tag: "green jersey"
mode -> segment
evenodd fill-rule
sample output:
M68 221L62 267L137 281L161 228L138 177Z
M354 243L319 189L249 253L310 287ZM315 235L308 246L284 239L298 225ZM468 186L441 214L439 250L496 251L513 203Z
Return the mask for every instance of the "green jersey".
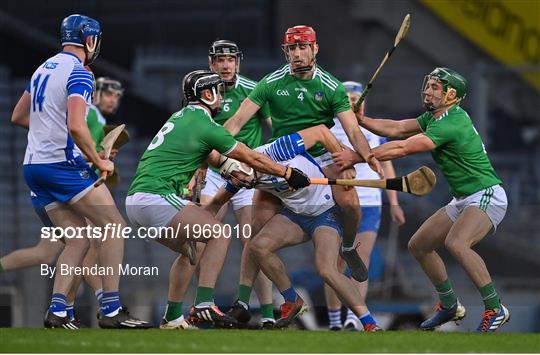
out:
M451 195L458 197L469 195L491 186L503 183L496 174L490 162L481 139L466 111L456 104L436 120L430 112L426 112L417 118L418 123L426 136L432 140L436 147L431 153L434 160L440 167L450 186Z
M268 102L272 120L272 139L297 132L300 130L322 124L330 128L334 125L333 119L337 114L351 109L343 84L330 74L319 67L315 69L312 77L307 79L300 79L290 74L289 65L286 65L262 79L249 96L250 100L260 106ZM324 151L322 145L318 144L309 151L313 156L320 156Z
M144 153L141 159L127 195L132 195L137 192L142 192L163 195L174 193L179 195L190 180L196 170L207 157L210 152L214 149L226 155L236 147L237 142L228 131L214 121L206 110L196 105L190 105L173 114L156 135Z
M97 107L91 104L87 116L86 121L87 119L87 125L91 134L92 138L96 144L96 148L99 152L101 149L100 145L105 135L103 129L106 124L106 120L102 115Z
M220 113L213 120L222 125L231 117L236 113L242 102L250 93L255 87L257 83L237 74L237 79L234 87L222 93L222 107ZM270 116L268 105L264 105L242 128L239 133L235 136L235 139L247 145L248 147L253 148L260 146L262 143L262 127L261 122Z

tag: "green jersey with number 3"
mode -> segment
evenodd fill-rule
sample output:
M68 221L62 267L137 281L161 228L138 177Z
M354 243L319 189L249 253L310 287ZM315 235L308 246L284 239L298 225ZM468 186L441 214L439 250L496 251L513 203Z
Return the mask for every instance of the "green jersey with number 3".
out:
M213 120L222 125L231 117L236 113L242 102L255 87L257 83L242 76L238 75L234 87L222 92L222 105L220 113ZM259 147L263 143L262 138L262 127L261 122L270 116L268 105L264 105L242 128L239 133L234 138L251 148Z
M350 109L349 101L344 87L341 82L324 70L319 67L315 69L312 77L307 79L299 79L291 74L288 64L262 79L251 93L248 98L261 107L268 102L272 120L272 139L297 132L300 130L322 124L330 128L334 125L333 119L337 114ZM314 156L318 156L325 152L323 146L318 144L308 151Z
M455 197L467 196L491 186L503 183L497 175L490 162L481 139L466 111L456 104L436 120L430 112L426 112L417 118L420 127L426 136L432 140L436 147L431 153L434 160L438 164L447 180L450 187L451 194Z
M196 170L206 159L209 153L214 149L223 154L229 154L236 146L237 142L228 131L214 121L206 110L196 105L190 105L173 114L156 135L151 142L141 159L129 190L128 195L132 195L137 192L143 192L164 195L172 193L179 195L190 180Z

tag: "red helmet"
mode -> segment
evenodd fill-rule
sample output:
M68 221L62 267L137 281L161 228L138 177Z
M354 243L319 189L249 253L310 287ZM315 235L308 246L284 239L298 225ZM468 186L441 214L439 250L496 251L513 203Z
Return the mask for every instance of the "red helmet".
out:
M316 34L313 28L309 26L302 25L298 25L287 29L284 38L283 43L284 45L291 44L299 42L299 43L303 43L316 44Z

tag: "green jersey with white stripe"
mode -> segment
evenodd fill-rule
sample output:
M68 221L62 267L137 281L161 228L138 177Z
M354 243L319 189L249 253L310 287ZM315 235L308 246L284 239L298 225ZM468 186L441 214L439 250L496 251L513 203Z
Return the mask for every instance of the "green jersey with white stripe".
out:
M491 186L503 183L494 170L486 153L484 145L467 112L457 105L455 105L436 120L430 112L426 112L418 117L417 120L424 134L433 141L436 147L431 153L433 158L441 169L450 186L451 194L455 197L467 196Z
M172 193L180 195L183 189L189 182L195 171L206 159L209 153L214 149L226 155L236 147L237 142L228 131L214 121L206 110L196 105L190 105L173 114L156 135L151 142L141 159L127 195L132 195L137 192L141 192L165 195Z
M222 125L231 117L236 113L242 102L250 93L258 83L240 75L237 75L237 79L234 87L222 92L222 105L220 113L213 120ZM270 116L268 105L264 105L242 128L234 138L252 148L259 147L262 143L262 129L261 122Z
M330 128L334 125L333 119L337 114L350 109L349 101L344 87L341 82L324 70L319 67L315 69L312 77L307 79L300 79L292 75L288 64L264 77L258 84L249 96L250 100L260 106L268 103L272 119L272 139L297 132L300 130L322 124ZM313 156L320 156L324 151L323 146L318 144L309 151Z
M92 138L96 144L97 152L102 150L100 145L105 135L104 132L104 128L106 124L106 120L102 115L97 107L93 105L90 105L87 116L86 121L87 119L87 125L91 134Z

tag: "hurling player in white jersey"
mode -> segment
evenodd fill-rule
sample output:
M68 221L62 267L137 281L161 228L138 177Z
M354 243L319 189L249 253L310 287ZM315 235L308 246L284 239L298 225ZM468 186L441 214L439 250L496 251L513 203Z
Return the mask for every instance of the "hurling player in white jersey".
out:
M35 70L28 86L13 111L11 122L29 129L27 147L23 165L24 178L31 191L32 204L47 225L64 228L73 227L87 227L86 218L99 228L116 225L118 229L126 225L105 185L94 187L98 177L84 160L83 155L105 174L111 174L115 165L109 160L103 159L97 152L85 120L93 89L93 75L83 68L98 57L101 39L101 29L98 21L83 15L74 14L67 17L61 22L60 31L62 51L44 62ZM100 255L100 266L114 271L102 277L103 292L99 325L104 328L149 328L150 324L129 316L126 310L121 308L119 297L119 271L123 256L123 238L114 238L109 236L101 242ZM51 303L44 322L45 327L77 329L77 324L68 318L66 308L66 296L72 285L75 274L58 272L55 278ZM58 259L57 269L75 267L80 265L90 243L83 233L83 238L64 238L66 245Z
M230 181L219 190L207 208L214 214L242 187L252 187L268 192L280 199L283 205L282 209L268 221L248 245L248 250L260 268L276 286L286 301L281 306L281 318L277 320L275 327L280 328L288 326L296 317L305 311L307 307L292 285L284 266L276 253L280 249L313 240L315 251L315 261L317 270L325 282L330 285L356 315L361 316L360 292L351 280L344 276L337 266L342 234L342 228L330 185L312 185L300 190L291 190L284 179L260 174L240 163L228 159L222 163L221 172ZM281 137L272 143L264 145L255 149L281 164L302 169L310 177L324 177L322 170L312 157L304 152L319 141L331 152L341 149L338 142L325 125L318 125L293 134ZM259 270L255 270L251 277L253 282Z
M380 189L357 187L356 191L358 195L361 207L362 219L357 232L355 243L357 250L365 265L369 267L370 258L376 239L380 224L382 199ZM364 331L376 331L381 330L367 308L365 301L368 285L368 281L361 282L353 281L361 294L361 314L359 318L349 309L345 323L345 329L358 330L361 322ZM331 330L342 330L341 311L341 302L336 294L329 286L325 284L325 293ZM387 195L390 205L390 214L393 221L400 225L405 222L405 216L399 204L397 191L387 190ZM343 82L352 107L361 96L363 89L362 84L352 81ZM378 175L370 169L366 163L355 164L356 179L379 179ZM349 141L339 121L334 119L336 125L330 129L340 143L352 149ZM362 131L372 149L386 142L386 138L381 137L361 127ZM381 164L387 178L395 178L395 172L391 161L386 161ZM344 262L340 259L340 268L345 267ZM360 110L364 110L365 101L361 106Z

